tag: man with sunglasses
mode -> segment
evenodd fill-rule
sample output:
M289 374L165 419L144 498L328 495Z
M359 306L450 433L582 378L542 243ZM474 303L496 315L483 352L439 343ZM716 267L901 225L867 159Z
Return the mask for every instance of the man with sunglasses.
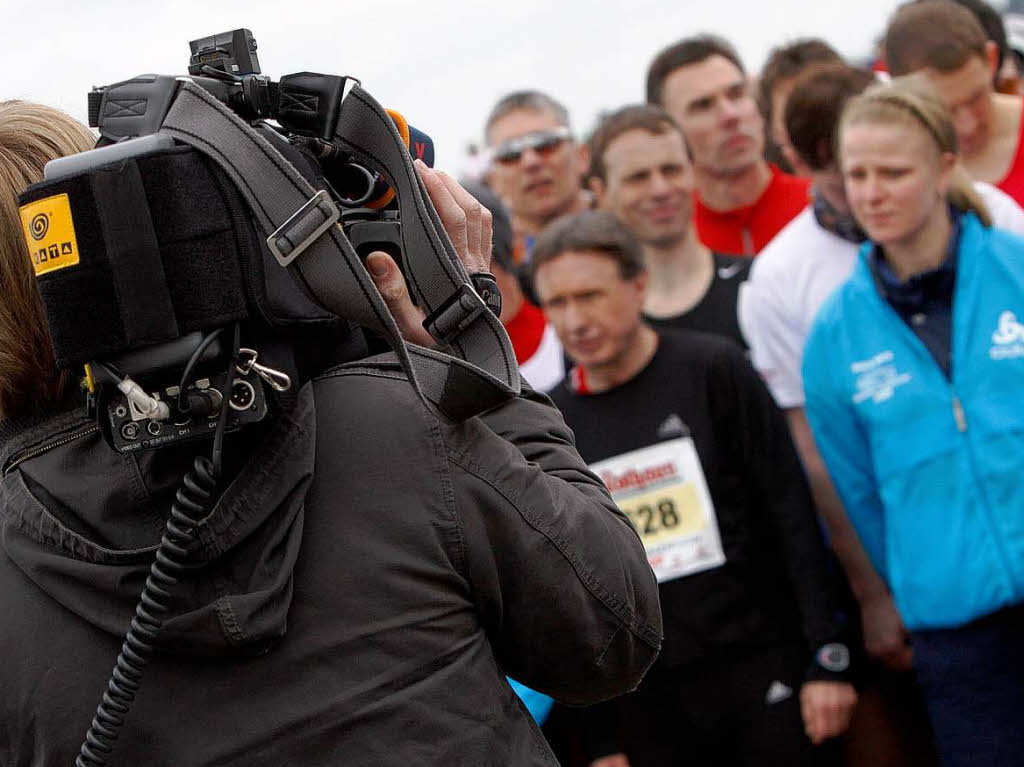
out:
M588 165L587 149L573 139L566 108L548 95L537 91L518 91L505 96L492 108L485 125L485 137L490 159L487 181L511 211L516 238L515 257L518 262L526 261L534 238L548 223L565 214L578 212L591 206L592 198L582 187L582 179Z
M734 48L726 41L708 34L679 41L657 55L649 68L647 78L647 101L665 108L682 130L692 156L696 186L694 218L700 240L715 252L737 255L754 256L793 218L807 206L810 182L784 173L764 159L765 125L753 94L750 81Z

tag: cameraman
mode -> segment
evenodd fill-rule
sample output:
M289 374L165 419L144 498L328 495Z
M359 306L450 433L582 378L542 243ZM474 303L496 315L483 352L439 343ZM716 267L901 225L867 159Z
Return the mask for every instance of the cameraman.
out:
M662 631L657 589L639 538L572 446L572 435L548 400L529 392L482 416L455 424L425 407L404 378L333 367L306 377L294 398L262 424L228 436L217 504L201 523L191 565L107 763L123 765L551 765L555 758L504 677L508 674L569 704L592 703L634 689L657 653ZM18 223L14 197L26 183L39 180L44 160L81 150L81 127L57 111L11 102L0 107L1 277L8 315L0 327L0 360L24 373L3 376L0 403L0 566L0 765L72 765L138 599L180 477L204 442L123 456L108 447L85 412L78 386L57 387L62 376L47 345L20 343L18 332L46 327ZM419 165L420 176L460 256L472 272L488 262L490 216L450 178ZM407 337L417 342L418 317L393 261L375 254L368 265ZM331 356L310 342L290 339L301 359ZM362 345L354 335L334 342L357 357ZM26 300L9 302L7 285L29 286ZM41 109L49 118L33 123L26 115Z

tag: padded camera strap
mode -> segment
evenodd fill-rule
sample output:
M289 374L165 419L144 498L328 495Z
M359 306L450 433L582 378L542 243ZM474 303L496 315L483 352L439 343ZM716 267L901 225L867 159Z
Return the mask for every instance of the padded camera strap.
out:
M272 252L319 304L332 313L381 332L398 355L399 361L420 397L428 399L449 417L460 420L487 410L520 393L519 373L507 333L476 293L419 180L400 135L385 111L360 86L355 86L343 102L336 140L368 165L381 172L396 191L399 201L406 277L410 290L427 313L426 329L445 346L445 353L405 344L392 317L363 264L338 224L338 209L325 191L318 192L270 143L198 85L184 81L159 130L211 157L231 178L249 204L265 234Z

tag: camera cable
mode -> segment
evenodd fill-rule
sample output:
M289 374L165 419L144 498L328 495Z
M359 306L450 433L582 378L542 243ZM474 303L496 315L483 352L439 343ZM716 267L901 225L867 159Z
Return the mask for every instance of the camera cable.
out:
M216 490L222 467L223 440L226 429L228 408L223 407L219 416L211 457L197 456L191 469L184 477L176 494L165 529L113 671L75 762L76 767L105 767L140 686L144 669L156 651L156 643L173 598L172 592L187 569L198 523L210 513L217 499ZM240 347L240 327L236 322L231 356L225 385L229 392L232 385ZM212 334L203 343L211 342L216 336Z

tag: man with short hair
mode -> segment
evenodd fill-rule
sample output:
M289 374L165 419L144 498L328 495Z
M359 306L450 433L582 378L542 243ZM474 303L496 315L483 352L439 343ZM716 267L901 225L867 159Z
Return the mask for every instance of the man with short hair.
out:
M1014 198L1019 204L1024 204L1024 123L1021 97L996 93L993 84L998 65L999 48L988 36L976 16L963 6L950 0L921 0L901 6L890 20L884 39L885 58L890 73L895 76L918 73L925 77L952 113L961 159L973 178L994 184Z
M659 660L635 693L583 713L591 767L748 764L818 765L827 754L815 746L845 731L857 696L848 680L849 658L826 554L803 475L785 423L760 379L735 344L708 334L647 327L641 317L647 279L641 247L622 224L605 210L563 218L544 231L535 245L531 269L540 303L577 368L550 394L575 432L578 449L638 528L659 583L666 639Z
M654 327L674 327L723 334L745 347L737 314L738 293L750 267L750 259L714 253L698 240L693 223L693 170L681 131L669 115L655 105L626 106L603 119L589 141L591 160L590 184L599 208L610 211L622 221L642 245L649 281L644 306L645 319Z
M515 252L517 263L527 260L532 241L547 224L560 216L590 208L590 195L582 189L582 178L588 163L587 150L574 139L566 107L540 91L518 91L505 96L492 109L485 123L485 139L490 160L486 179L488 184L506 204L513 217L513 226L516 237Z
M662 106L680 126L689 147L695 173L696 199L695 220L700 241L717 252L754 257L807 203L808 181L784 173L764 160L764 122L751 89L751 83L733 46L716 36L704 35L682 40L659 53L647 71L647 101Z
M758 79L759 105L767 127L769 149L778 155L777 163L791 173L795 171L786 155L787 139L783 120L786 100L800 76L814 67L842 62L840 55L822 39L807 38L774 48L769 54Z

